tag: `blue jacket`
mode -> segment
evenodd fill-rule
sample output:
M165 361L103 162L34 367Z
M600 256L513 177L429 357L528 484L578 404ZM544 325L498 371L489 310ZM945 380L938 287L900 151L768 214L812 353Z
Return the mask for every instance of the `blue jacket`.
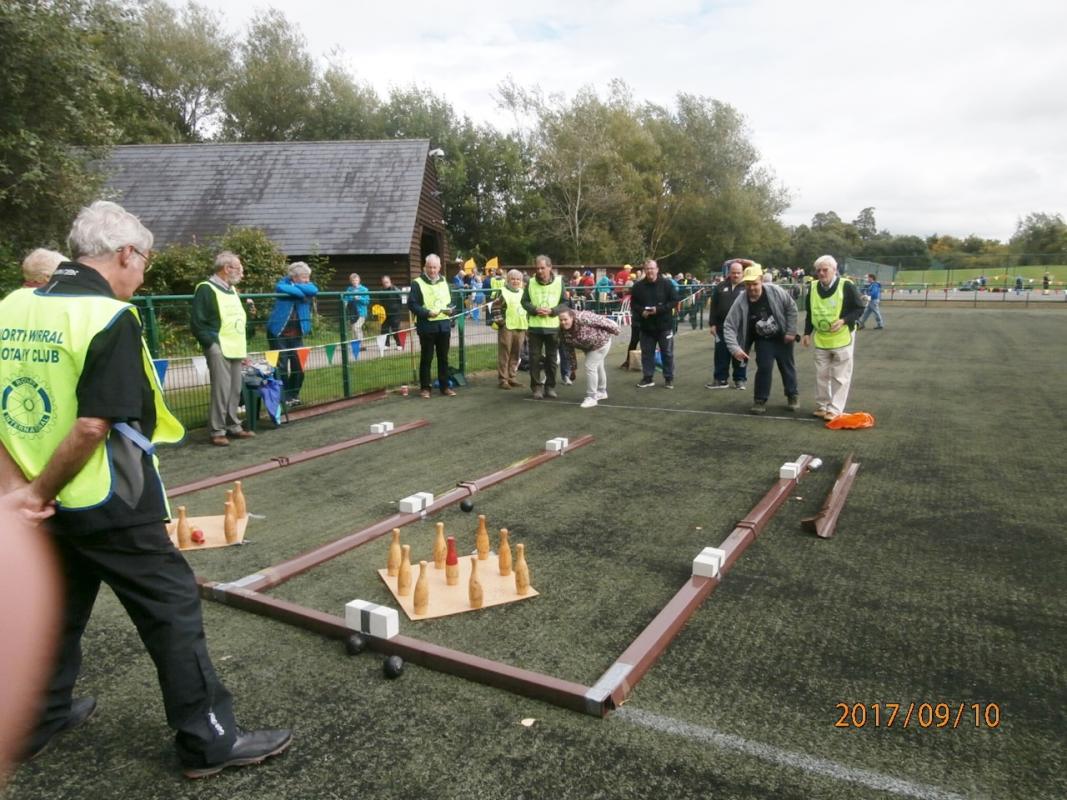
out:
M312 299L318 292L317 286L313 282L303 283L295 283L289 276L277 281L274 292L283 296L276 301L271 314L267 321L267 332L269 336L278 336L285 326L295 307L302 334L305 335L311 332L311 311Z
M348 313L351 320L367 317L370 303L370 293L366 286L361 284L357 287L348 286L343 295L343 300L348 306Z

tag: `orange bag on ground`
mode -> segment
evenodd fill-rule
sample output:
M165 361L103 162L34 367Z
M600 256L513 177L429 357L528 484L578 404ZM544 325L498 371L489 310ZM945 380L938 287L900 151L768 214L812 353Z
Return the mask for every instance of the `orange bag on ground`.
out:
M839 415L826 422L825 427L832 430L849 429L858 429L874 427L875 423L874 417L870 414L865 412L854 412Z

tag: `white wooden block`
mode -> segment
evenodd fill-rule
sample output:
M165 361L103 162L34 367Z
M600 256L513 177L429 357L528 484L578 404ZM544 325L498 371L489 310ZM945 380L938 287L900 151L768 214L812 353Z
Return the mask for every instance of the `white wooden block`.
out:
M780 479L797 479L800 473L799 466L796 462L786 462L781 466L779 475Z
M718 548L707 547L703 549L699 555L693 560L693 569L692 574L696 576L711 577L717 577L719 574L726 557L725 551Z
M392 432L394 429L394 423L391 421L384 421L380 423L384 428L384 432Z
M561 449L566 449L569 445L569 439L565 437L557 437L557 439L561 444Z
M424 492L418 492L412 496L421 500L423 506L418 510L422 510L426 508L434 502L434 496L432 493L423 491Z
M363 600L357 599L345 604L345 617L346 625L350 628L376 637L388 639L396 636L399 632L399 617L396 609L383 606Z
M423 498L416 495L412 495L399 500L399 511L402 513L415 513L423 510Z
M554 439L547 440L545 444L545 450L549 452L559 452L563 450L565 446L560 438L552 438Z
M383 423L375 423L370 425L370 432L373 434L381 434L386 432Z

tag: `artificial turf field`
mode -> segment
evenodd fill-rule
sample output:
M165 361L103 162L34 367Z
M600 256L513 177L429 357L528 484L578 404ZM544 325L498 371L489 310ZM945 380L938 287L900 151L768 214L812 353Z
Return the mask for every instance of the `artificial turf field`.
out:
M592 684L683 583L700 548L718 544L776 481L779 464L805 452L823 459L693 617L619 711L601 720L413 665L395 682L383 679L379 654L346 655L340 643L216 603L204 603L208 645L245 726L285 725L296 731L291 751L269 763L193 783L180 778L151 663L113 595L104 589L86 635L79 693L98 697L98 715L10 779L8 798L587 798L1061 798L1067 796L1064 732L1067 728L1067 534L1062 519L1067 413L1067 310L914 309L886 307L887 330L860 332L850 408L875 414L874 430L830 432L811 416L814 368L810 352L797 347L802 411L789 419L777 374L767 417L747 415L753 392L703 390L710 376L711 342L706 331L684 332L677 343L677 390L635 389L636 375L620 371L621 344L609 355L609 400L594 410L578 409L582 386L561 387L561 402L532 402L525 391L500 392L492 375L475 376L456 399L398 397L294 423L219 452L196 430L189 445L163 453L164 475L170 486L364 433L371 422L428 419L432 426L246 480L252 523L245 546L192 554L192 568L205 579L234 580L393 514L396 499L421 489L439 493L540 451L546 438L594 434L597 442L475 495L475 510L526 544L533 583L542 595L529 601L417 624L400 619L402 633L569 680ZM270 594L337 615L353 597L386 603L390 596L373 571L385 563L386 537L299 576ZM817 511L849 451L862 465L832 541L801 532L798 520ZM962 724L922 728L917 719L874 727L872 703L967 705ZM476 518L453 508L404 529L404 539L428 554L435 520L471 550ZM838 703L867 703L867 726L837 729ZM221 487L182 498L192 513L218 513ZM971 704L998 704L1000 725L975 727Z

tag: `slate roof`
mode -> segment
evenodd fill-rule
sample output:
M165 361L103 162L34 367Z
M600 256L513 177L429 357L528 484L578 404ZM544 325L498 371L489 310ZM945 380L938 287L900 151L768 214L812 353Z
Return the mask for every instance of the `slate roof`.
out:
M105 166L114 200L136 215L155 234L157 247L176 242L186 243L224 232L231 225L263 228L286 254L407 254L410 250L429 149L428 139L403 140L116 146Z

